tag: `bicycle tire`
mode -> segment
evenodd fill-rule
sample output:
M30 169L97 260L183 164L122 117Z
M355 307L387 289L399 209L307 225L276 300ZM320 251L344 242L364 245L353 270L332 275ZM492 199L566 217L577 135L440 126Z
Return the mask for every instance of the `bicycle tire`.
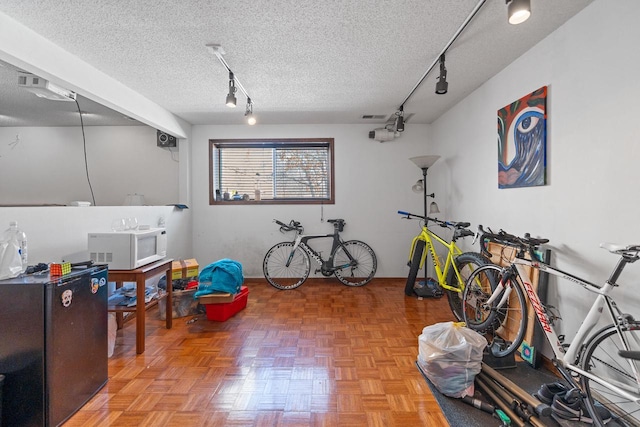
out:
M493 303L491 309L487 310L483 307L483 303L487 301L496 288L502 278L503 268L492 264L488 264L475 270L468 279L463 294L463 311L464 321L468 327L484 335L487 340L493 356L498 357L505 357L517 351L523 340L527 325L527 300L523 290L517 281L511 285L512 291L505 308L496 309L504 290Z
M585 345L580 362L580 367L585 371L618 385L624 384L637 391L639 386L631 369L630 363L635 363L636 368L640 369L640 361L634 361L626 359L618 355L618 350L623 349L615 325L611 324L603 328L589 338ZM586 396L585 404L589 413L594 421L593 425L603 425L603 421L596 407L596 402L608 409L617 425L636 425L640 424L639 406L635 403L585 376L580 376L581 386ZM621 332L633 351L640 351L640 322L632 320L626 325L620 325Z
M454 260L455 266L460 275L463 283L457 283L458 279L455 271L453 267L449 270L446 281L448 285L460 289L460 292L452 290L445 289L447 296L450 308L457 321L463 321L462 293L469 276L478 268L489 263L487 259L479 253L468 252L458 255Z
M278 289L285 290L295 289L303 284L310 274L310 262L309 255L298 246L292 254L294 244L291 242L282 242L275 245L268 250L263 261L263 272L266 279L271 285ZM291 256L291 261L287 267L287 261Z
M345 285L356 287L365 285L370 282L373 278L377 269L377 258L372 248L364 242L357 240L351 240L345 242L338 246L332 254L334 269L338 266L349 265L348 267L335 269L334 274L339 281Z
M414 296L414 288L417 276L419 270L423 252L426 244L424 240L417 240L414 248L410 264L410 268L405 287L405 295L410 296Z

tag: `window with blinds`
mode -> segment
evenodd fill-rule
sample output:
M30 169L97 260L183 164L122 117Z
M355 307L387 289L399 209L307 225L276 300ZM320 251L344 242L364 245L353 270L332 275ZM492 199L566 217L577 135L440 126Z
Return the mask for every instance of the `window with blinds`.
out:
M264 140L210 140L210 204L243 202L264 204L273 203L333 203L333 139L292 139Z

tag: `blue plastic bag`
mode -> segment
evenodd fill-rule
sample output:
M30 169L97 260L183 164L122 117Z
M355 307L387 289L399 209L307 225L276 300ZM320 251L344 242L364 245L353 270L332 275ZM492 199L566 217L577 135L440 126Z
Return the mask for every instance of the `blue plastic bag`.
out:
M198 289L194 295L195 299L201 295L206 295L214 293L228 293L235 294L239 292L244 280L242 270L242 266L239 262L229 259L223 259L210 264L203 268L198 277Z

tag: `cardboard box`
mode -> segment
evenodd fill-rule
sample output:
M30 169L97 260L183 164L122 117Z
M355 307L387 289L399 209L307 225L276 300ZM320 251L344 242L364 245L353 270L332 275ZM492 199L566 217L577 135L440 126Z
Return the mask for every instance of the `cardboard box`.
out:
M202 295L198 297L198 301L202 304L213 304L226 303L233 302L237 294L225 293L214 293L212 294Z
M249 290L247 286L242 286L240 293L236 294L232 302L225 303L205 304L207 316L209 320L224 322L225 321L246 307L248 298Z
M188 259L186 260L172 261L172 280L176 280L180 279L193 277L197 277L199 273L199 267L198 262L194 259Z

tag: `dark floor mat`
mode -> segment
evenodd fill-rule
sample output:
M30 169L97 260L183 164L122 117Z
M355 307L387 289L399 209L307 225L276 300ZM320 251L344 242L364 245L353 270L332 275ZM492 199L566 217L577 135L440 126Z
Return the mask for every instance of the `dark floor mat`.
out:
M499 421L491 415L469 405L458 399L448 397L440 393L428 379L418 363L415 364L423 375L448 421L451 426L482 427L499 425ZM561 380L546 369L535 369L525 362L518 362L515 368L500 369L499 373L515 383L530 394L535 392L539 389L541 384L554 382ZM590 425L585 423L566 421L557 422L553 417L539 417L543 423L550 427L581 427ZM476 385L474 397L489 403L493 403L479 391Z

